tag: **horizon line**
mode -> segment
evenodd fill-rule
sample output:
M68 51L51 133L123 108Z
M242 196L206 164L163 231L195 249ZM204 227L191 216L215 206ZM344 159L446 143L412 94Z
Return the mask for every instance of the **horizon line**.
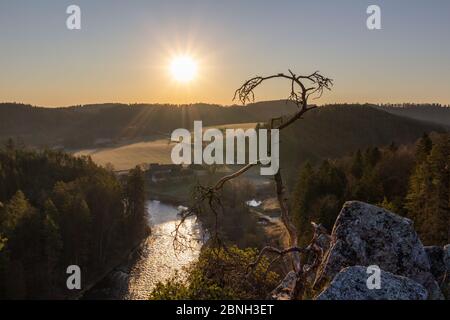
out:
M244 107L250 105L261 103L280 102L296 104L292 101L287 99L276 99L274 100L266 100L254 101L243 104L242 103L226 104L202 102L184 103L178 103L140 102L129 103L123 102L103 102L93 103L77 104L62 106L46 106L22 102L10 101L0 102L0 105L16 105L27 106L35 108L54 109L59 109L98 106L107 105L136 106L156 106L179 107L186 107L198 105L214 106L227 108L230 107ZM407 107L408 105L415 106L427 106L450 107L450 103L446 104L437 102L397 102L393 103L389 102L381 103L375 103L365 101L367 102L339 102L319 104L308 104L311 105L317 105L318 107L325 106L348 105L373 105L383 107L383 106L394 107Z

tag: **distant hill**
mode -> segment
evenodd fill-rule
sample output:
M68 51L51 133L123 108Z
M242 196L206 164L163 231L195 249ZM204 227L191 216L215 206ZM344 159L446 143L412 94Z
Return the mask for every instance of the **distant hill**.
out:
M296 111L296 105L282 101L269 101L242 106L221 107L217 105L195 104L188 106L160 105L139 105L105 104L53 109L14 104L0 104L0 141L10 137L20 138L27 144L38 146L59 146L69 149L99 149L94 152L102 159L121 150L130 150L127 146L134 143L134 150L140 153L144 150L140 142L145 142L145 148L154 148L148 142L166 140L169 133L176 128L191 128L194 120L203 120L203 126L218 126L226 124L237 124L263 122L272 117L290 114ZM393 142L400 144L413 142L425 132L449 130L444 125L430 122L425 122L394 114L390 108L387 112L368 105L338 105L321 107L306 114L304 118L282 132L282 141L281 158L285 168L289 167L293 169L306 160L317 161L326 158L340 157L358 149L389 144ZM167 145L159 149L158 157L162 159L169 156L161 153L171 149ZM132 163L134 156L125 154L126 163ZM441 115L441 123L445 121ZM109 152L104 153L102 147Z
M271 101L251 104L247 106L234 106L224 107L216 105L198 104L181 106L171 105L148 105L138 104L134 105L114 104L89 105L64 108L45 108L19 104L0 104L0 140L12 137L21 138L26 144L51 146L60 145L69 148L82 148L94 146L97 141L134 139L168 133L177 128L191 128L194 120L203 120L204 126L238 123L261 122L273 117L294 112L296 107L294 104L283 101Z
M411 105L395 107L386 107L378 106L375 108L397 115L402 116L419 120L433 122L450 127L450 107L446 107L437 105L430 105Z
M381 146L388 145L392 142L397 144L414 143L424 132L441 131L446 131L447 128L441 125L398 116L369 106L347 105L349 106L328 106L319 108L308 113L305 117L283 131L281 135L282 145L280 155L281 160L289 179L298 172L300 164L306 161L315 162L325 159L330 159L346 155L359 149L364 149L370 146Z

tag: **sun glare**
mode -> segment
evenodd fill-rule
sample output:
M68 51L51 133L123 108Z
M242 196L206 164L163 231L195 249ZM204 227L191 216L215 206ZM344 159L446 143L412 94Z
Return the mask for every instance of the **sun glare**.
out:
M173 59L170 66L170 71L173 78L177 81L185 83L192 81L196 77L197 73L197 64L195 60L188 56L178 56Z

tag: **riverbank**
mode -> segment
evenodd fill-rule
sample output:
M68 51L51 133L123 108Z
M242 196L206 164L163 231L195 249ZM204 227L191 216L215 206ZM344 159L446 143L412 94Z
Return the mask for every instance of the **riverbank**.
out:
M84 300L87 293L100 283L109 275L122 266L124 262L130 259L130 257L134 255L145 243L147 239L151 234L151 230L149 226L148 231L144 238L138 239L121 255L119 257L109 264L105 271L98 275L93 278L95 279L90 280L88 284L85 284L83 288L75 294L67 298L69 300Z
M176 206L188 206L189 202L187 199L181 199L177 196L161 192L152 191L152 200L154 200L162 202Z
M119 264L117 265L84 295L82 299L97 300L117 300L124 299L137 300L148 299L152 290L159 281L167 281L183 268L187 266L198 258L203 243L201 227L194 218L186 220L179 230L182 235L181 239L184 249L179 251L174 247L174 237L173 233L179 219L177 206L159 201L153 200L147 202L148 210L148 221L152 228L152 234L139 246Z

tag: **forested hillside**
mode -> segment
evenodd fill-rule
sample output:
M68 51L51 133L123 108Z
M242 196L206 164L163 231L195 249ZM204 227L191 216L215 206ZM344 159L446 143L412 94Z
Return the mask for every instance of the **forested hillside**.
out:
M311 236L310 220L322 223L330 230L343 203L350 200L357 200L379 205L413 220L421 240L427 245L444 245L450 242L450 134L432 134L432 139L426 134L414 145L398 147L395 143L386 148L369 147L357 151L350 157L346 157L335 160L326 160L318 165L304 164L298 176L295 190L291 198L296 222L302 243L307 243Z
M363 105L347 105L343 106L329 106L310 111L302 120L282 131L280 156L282 167L288 174L288 183L293 184L291 172L298 171L298 166L306 161L316 163L326 159L340 157L360 149L371 147L388 145L393 142L397 144L411 143L426 133L434 131L445 131L444 127L436 124L428 123L398 116Z
M139 168L133 169L124 181L119 181L113 173L96 165L88 158L76 158L64 153L46 150L37 152L15 147L11 142L5 147L0 149L0 298L66 298L71 294L66 287L66 268L70 265L79 265L82 270L82 287L84 288L94 279L106 271L146 234L147 230L144 220L145 208L145 192L143 175Z
M4 141L11 137L18 138L27 145L42 146L60 146L68 149L93 147L100 141L116 142L164 135L165 136L177 128L192 128L194 120L202 120L204 126L267 121L271 118L291 114L296 111L296 105L283 101L267 101L241 106L233 106L225 107L216 105L198 104L180 106L174 105L133 105L115 104L93 105L51 109L18 104L0 104L0 140ZM293 135L301 138L303 150L298 157L320 157L330 152L330 156L339 155L341 151L367 144L389 143L392 139L401 142L416 138L426 131L436 130L444 125L432 124L424 124L418 121L386 113L366 105L324 106L306 115L304 119L288 130L285 140L289 141ZM450 108L439 108L440 123L450 118ZM400 108L392 108L393 113ZM429 110L427 106L422 110ZM358 131L362 134L353 134ZM428 111L422 111L428 115Z
M282 114L288 114L294 111L295 105L283 101L275 101L271 102L257 103L246 106L236 106L224 107L216 105L199 104L187 105L133 105L115 104L93 105L51 109L18 104L0 104L0 140L15 137L19 138L27 144L40 145L58 145L68 148L88 147L94 145L98 139L108 139L115 141L122 139L133 139L169 133L177 128L192 128L194 120L203 120L203 126L264 121Z

